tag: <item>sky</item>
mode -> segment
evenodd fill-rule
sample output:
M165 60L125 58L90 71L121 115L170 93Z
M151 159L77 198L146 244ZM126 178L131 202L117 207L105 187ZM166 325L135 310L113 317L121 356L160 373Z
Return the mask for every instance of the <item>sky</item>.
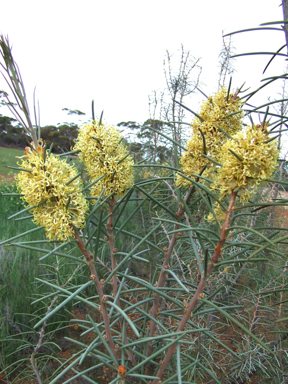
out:
M104 110L104 121L115 125L122 121L132 121L143 122L149 118L148 98L155 89L159 92L165 88L165 77L163 69L163 63L167 49L172 56L171 61L173 68L178 68L178 53L182 43L185 50L190 51L190 55L198 59L202 69L200 80L202 89L207 95L217 91L219 72L219 53L222 48L222 32L227 33L247 28L257 27L261 23L283 19L280 0L203 0L111 0L107 1L99 0L52 0L48 1L30 0L16 0L10 1L0 0L0 32L8 36L13 48L13 55L20 68L31 108L33 109L33 91L36 86L36 96L40 106L40 124L44 125L71 122L80 123L77 116L69 117L61 108L77 109L86 113L82 121L88 120L91 116L91 102L94 98L96 117ZM236 53L259 51L275 51L285 43L284 34L278 31L264 31L235 34L232 41ZM237 72L232 76L234 89L246 82L245 86L255 88L259 86L263 70L270 57L264 56L245 56L237 59L234 65ZM283 58L278 58L271 65L265 76L284 73L285 63ZM199 93L186 101L189 108L197 111L203 96ZM268 97L277 98L278 91L275 87L264 91L263 100ZM7 114L2 106L0 113ZM0 87L4 84L1 78Z

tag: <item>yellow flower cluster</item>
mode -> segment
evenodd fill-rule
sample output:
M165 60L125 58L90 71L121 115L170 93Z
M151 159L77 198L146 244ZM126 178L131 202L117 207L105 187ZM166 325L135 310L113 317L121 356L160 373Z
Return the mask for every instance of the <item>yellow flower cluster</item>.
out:
M224 86L222 89L203 103L200 114L200 118L196 117L192 123L193 133L191 138L187 144L187 151L184 152L180 160L182 166L182 170L185 175L191 178L196 178L192 175L198 175L205 164L207 166L203 176L211 177L211 173L215 169L216 165L202 155L204 154L218 163L219 155L223 144L228 137L221 130L225 131L228 135L232 135L236 132L241 129L241 121L243 114L241 108L243 104L237 96L232 94L227 98L227 91ZM180 187L182 186L187 187L192 184L179 173L176 178L176 186ZM203 141L202 133L205 138Z
M82 187L82 182L80 177L69 183L77 174L77 170L67 162L52 154L46 157L41 138L40 144L37 148L33 148L33 141L31 144L32 149L27 147L25 153L19 166L27 171L20 171L16 178L16 182L20 193L25 195L21 198L30 206L35 206L29 211L33 213L35 223L44 226L47 238L51 240L56 239L64 242L74 235L72 225L78 228L82 228L85 224L85 215L89 205L81 191Z
M233 136L231 140L226 141L222 148L219 161L223 164L217 173L217 177L214 184L210 188L220 190L220 199L231 193L236 189L239 189L239 194L242 201L247 201L255 192L259 185L265 181L265 179L270 178L277 167L277 159L279 154L276 141L269 141L267 129L265 125L255 125L251 127L247 127ZM249 183L249 191L247 188Z
M111 194L120 195L133 185L134 181L133 174L133 163L132 156L128 155L126 147L122 142L120 132L113 127L108 125L100 124L96 121L91 123L86 124L80 128L78 137L73 150L80 150L79 156L80 160L84 162L92 183L99 177L104 176L101 180L92 186L90 195L97 198L105 187L103 196L107 196Z

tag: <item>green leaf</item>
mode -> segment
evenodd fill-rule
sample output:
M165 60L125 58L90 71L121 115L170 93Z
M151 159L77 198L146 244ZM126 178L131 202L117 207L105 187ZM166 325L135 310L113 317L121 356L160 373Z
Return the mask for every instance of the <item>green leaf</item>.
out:
M168 335L169 331L160 321L159 321L150 315L147 311L143 310L139 307L137 307L137 311L138 311L143 314L144 320L145 321L147 321L147 319L154 322L158 325L159 329L160 329L167 333ZM124 302L124 303L128 304L130 303L123 299L120 300ZM153 300L151 297L150 300ZM139 340L141 340L140 338Z
M27 215L29 216L25 216L20 218L14 219L14 221L21 221L31 219L35 216L31 215Z
M270 101L269 102L262 105L258 106L255 108L251 110L248 110L249 114L250 113L254 112L264 107L279 103L287 102L288 100L287 98L283 98L285 99L281 99Z
M205 137L201 129L202 128L198 128L198 130L199 130L202 137L203 145L203 154L206 155L207 155L206 144Z
M146 240L148 238L159 228L161 224L159 224L154 228L138 243L124 258L109 275L106 279L105 282L105 284L107 284L115 273L123 266L126 262L135 252Z
M129 152L127 155L122 158L122 159L118 161L118 165L122 163L128 156L131 156Z
M204 275L205 279L207 277L207 273L208 259L208 254L209 256L208 251L208 249L205 250L204 263Z
M117 291L117 293L114 299L114 301L116 304L119 298L122 291L125 281L125 278L123 278L121 282ZM109 315L112 316L113 314L114 307L112 305L111 311L110 309ZM125 272L126 273L128 273L129 269L127 268Z
M129 324L136 336L137 337L138 337L139 339L140 335L137 329L131 320L121 308L114 303L109 301L104 302L117 310L122 316L128 324Z
M178 376L178 372L176 372L176 373L172 375L167 379L161 382L161 384L177 384L178 382L174 381L176 382L170 381L173 379L177 377ZM196 361L192 363L187 365L184 367L182 367L182 373L183 375L186 371L190 370L197 365L197 361ZM192 383L182 382L182 384L194 384L196 383Z
M34 279L55 289L56 289L57 293L59 291L64 293L69 296L71 295L71 292L68 290L56 285L44 280L37 278ZM87 305L90 306L98 311L98 305L97 305L92 301L90 301L80 296L76 296L76 299L81 301ZM88 283L93 283L92 281ZM82 284L81 287L83 287ZM36 327L35 325L34 329Z
M82 152L79 150L74 150L72 151L60 154L57 154L58 157L68 156L69 155L76 154Z
M182 380L181 363L181 353L180 355L181 349L181 344L179 343L177 343L176 353L177 365L178 382L178 384L182 384Z
M262 246L255 251L250 255L249 254L249 259L253 258L254 256L265 249L269 247L269 243L266 243L266 244ZM281 241L286 240L284 239L288 238L288 234L287 236L285 236L278 238L274 241L273 242L274 246L275 245Z
M263 348L269 352L274 355L274 352L263 342L250 331L241 323L233 317L227 312L225 311L220 307L216 305L212 302L208 300L204 299L201 298L200 300L204 301L207 305L211 306L216 309L224 316L229 320L235 324L240 328L253 339L256 343L260 344Z
M197 358L197 360L195 359L190 355L185 354L185 357L193 361L193 362L197 362L197 366L198 364L200 368L205 372L218 384L224 384L222 383L221 383L213 373L202 364L201 363Z
M3 245L12 241L23 236L27 236L25 235L30 234L43 229L44 227L45 226L40 226L22 233L11 238L3 241L1 243L0 241L0 245Z
M88 222L88 221L95 213L101 205L100 203L101 201L102 196L105 191L105 187L104 187L101 192L93 208L89 214L86 219L86 222ZM97 198L92 198L95 199Z
M169 231L168 234L172 234L180 231L182 232L191 231L198 232L201 234L203 234L203 232L209 232L207 233L215 236L216 240L219 240L219 235L212 230L207 228L197 227L190 227L184 224L180 223L178 223L181 227L180 229L174 230ZM166 220L162 218L160 219L157 218L158 220L167 222L166 221L170 222L170 220ZM154 219L156 220L156 218ZM183 224L183 228L182 226Z
M285 44L277 50L277 53L276 51L274 56L273 54L273 56L269 61L263 71L263 75L264 74L269 66L273 60L281 50L285 47L286 47L286 44Z
M229 82L229 84L226 98L226 102L230 101L229 100L230 93L232 81L232 77L231 75Z
M7 168L19 171L23 171L25 172L32 173L32 171L27 169L13 166L6 166Z
M151 193L147 192L143 189L140 187L136 185L136 188L142 192L144 194L157 205L169 213L172 217L177 218L176 214L174 213L166 206L152 196Z
M253 233L258 236L260 237L271 245L274 246L274 243L270 239L265 236L260 232L255 229L246 227L244 226L239 225L237 226L232 226L228 228L227 233L228 235L228 231L236 229L243 229L245 231ZM239 233L244 233L240 231ZM227 235L227 239L229 238Z
M54 384L68 372L72 367L78 363L81 357L81 356L77 358L75 359L75 357L75 355L74 355L70 358L75 360L71 362L71 364L70 364L60 372L60 374L53 379L49 384ZM66 362L64 363L66 363L65 365L68 363ZM80 352L77 353L81 353L81 350Z
M161 296L167 300L173 303L182 310L184 310L184 308L183 303L180 302L173 298L168 295L165 294L162 290L157 287L155 287L146 281L136 277L128 275L125 275L121 273L118 274L122 275L126 277L126 279L131 280L145 287L150 291L152 291ZM171 288L167 289L170 290L171 290Z
M133 192L133 188L130 188L125 195L117 205L114 210L114 212L119 208L120 204L121 203L122 205L120 212L118 212L117 216L114 221L113 224L113 225L115 228L118 221L122 215L128 203ZM123 203L124 201L124 204L122 204Z
M272 137L269 139L263 142L266 144L278 138L279 136L280 135L275 135L277 136Z
M115 365L115 367L118 367L118 362L110 348L110 347L108 343L104 338L101 332L98 328L98 325L95 323L90 315L87 316L94 328L94 329L98 335L107 351L109 354Z
M96 121L95 120L95 113L94 104L94 100L92 100L92 106L91 104L92 112L92 122Z
M36 328L41 325L52 316L57 312L63 307L67 304L76 296L82 291L88 287L89 285L93 284L93 281L90 281L88 282L80 287L80 288L73 293L72 294L70 293L69 297L61 303L55 308L40 320L34 327L35 328Z
M261 27L262 28L258 27L259 28L252 28L240 30L229 33L224 35L223 37L230 36L228 35L233 35L239 33L253 31L269 30L273 30L280 31L283 33L283 29L270 27L263 27L265 28ZM264 24L259 24L262 25L266 25Z
M52 142L49 149L47 157L48 156L49 158L52 152L53 146L53 144L55 143Z
M184 290L185 292L189 293L189 291L184 285L181 281L173 271L169 269L167 269L166 272L167 273L171 275L176 281Z
M23 243L11 243L9 245L31 250L43 253L46 253L50 251L48 250L43 248L35 247L30 246ZM82 259L65 253L62 253L57 251L53 253L55 254L55 255L68 258L76 261L79 263L85 263L87 262ZM38 243L37 241L36 243Z
M80 175L81 177L81 172L79 173L66 183L66 185L68 185L78 178Z
M160 378L155 376L151 376L143 374L127 374L128 377L135 377L140 379L142 378L153 380L160 380Z
M263 23L260 24L260 26L270 25L279 24L287 24L288 22L288 20L283 20L279 21L275 21ZM282 31L283 33L283 29L281 29Z
M16 193L0 193L0 196L15 196L19 197L24 196L24 194Z
M223 167L221 166L223 165L210 157L203 153L202 156L206 158L206 159L210 161L216 165Z
M147 200L148 202L149 197L146 197L131 213L128 217L123 223L120 228L117 228L117 232L115 236L116 239L120 233L121 233L123 228L125 227L127 223L131 221L132 217L137 213L144 204ZM159 184L159 183L154 186L150 193L151 194L158 188ZM114 224L114 228L116 227L116 223L117 223L120 217L120 212L117 217ZM128 201L129 200L125 201L124 207L125 207ZM131 196L132 192L131 190L131 195L130 193L127 199ZM121 213L122 215L123 210L122 208Z
M186 151L188 150L179 143L168 136L164 134L158 130L153 128L149 126L148 129L153 131L162 136L173 143L174 144L185 151Z
M284 318L282 318L275 321L275 323L283 322L286 321L284 322L288 321L288 317ZM270 292L273 293L275 292Z
M102 121L104 110L102 110L99 121L99 127L102 123Z
M243 162L243 158L232 150L232 149L229 148L228 150L240 161Z
M79 373L76 369L72 368L72 371L78 374L73 378L81 376L82 377L88 382L92 384L99 384L99 383L93 380L89 377L84 374L84 372L88 372L92 370L90 368L85 370L85 371ZM96 367L100 367L104 365L103 364L99 364L95 366L94 369L96 369ZM73 381L69 379L69 380L62 384Z
M99 181L104 177L106 176L104 175L101 176L94 181L92 182L82 189L82 193L83 192L88 189ZM96 201L96 198L95 199Z
M182 332L169 333L162 335L150 337L142 337L138 340L132 341L131 343L123 345L118 349L124 349L127 347L133 347L140 344L145 343L147 343L151 341L162 340L170 339L177 336L183 335L183 331L186 334L195 333L204 331L208 330L207 328L203 329L199 328L199 329L194 330L180 331Z
M205 119L203 118L195 112L191 110L187 107L174 99L172 100L183 108L187 110L196 116L201 122L205 122Z
M15 217L34 208L38 205L33 205L31 206L30 206L20 211L19 211L16 213L7 218L7 220L11 220L10 219Z
M229 260L225 260L215 264L215 269L217 266L217 268L223 265L230 264L238 263L243 262L241 263L252 262L262 262L267 261L267 258L263 257L265 258L256 258L251 259L247 258L246 260L246 258Z
M264 180L267 182L269 182L276 183L284 185L288 185L288 182L285 182L281 180L267 179Z
M153 243L149 241L146 238L145 243L147 244L152 248L160 252L163 252L163 249L162 249ZM142 237L137 235L133 233L122 229L121 232L125 234L129 235L129 236L139 240L142 240ZM114 228L117 230L119 230L119 228ZM117 234L118 233L117 231L115 238L116 238Z
M93 136L92 139L96 140L99 144L101 144L100 139L96 137Z
M275 52L251 52L247 53L237 54L230 56L232 58L244 56L255 55L275 55ZM277 56L282 56L287 57L287 54L284 54L278 53Z
M74 240L70 240L72 241L68 241L61 244L56 247L51 251L46 254L47 255L42 256L39 260L42 260L48 257L56 252L60 249L66 246L71 243L75 243L78 241Z
M174 340L166 345L162 348L159 349L155 352L139 363L127 372L127 376L128 375L132 372L139 369L141 366L145 365L155 358L156 357L162 354L162 352L166 351L167 350L173 345L179 341L185 334L184 332L183 334L174 339Z

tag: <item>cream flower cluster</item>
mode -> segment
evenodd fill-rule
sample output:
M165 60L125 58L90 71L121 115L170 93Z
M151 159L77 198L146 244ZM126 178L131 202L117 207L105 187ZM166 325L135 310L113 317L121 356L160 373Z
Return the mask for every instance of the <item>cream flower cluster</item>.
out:
M56 239L64 242L74 235L72 226L79 228L85 227L85 215L88 209L88 204L82 192L82 181L79 177L69 183L77 174L76 168L53 154L46 157L42 141L40 138L40 144L37 148L33 148L33 141L31 144L32 149L28 147L26 148L25 155L19 163L20 167L27 171L20 171L16 178L16 182L20 193L24 195L22 198L30 207L35 206L29 211L33 214L35 223L44 226L47 238L51 240Z
M265 179L270 178L277 167L277 161L279 153L276 140L270 142L266 126L261 125L247 127L237 133L223 145L219 160L223 164L217 173L217 178L210 188L220 190L220 198L223 199L226 195L230 194L238 188L241 199L247 201L255 192L259 186ZM249 191L247 188L249 184Z
M265 182L266 179L270 178L277 167L277 161L279 154L276 141L269 141L269 138L266 125L252 125L233 135L232 139L227 141L223 146L219 160L222 164L222 167L218 169L217 176L214 183L209 187L213 190L218 190L220 200L224 200L225 197L234 191L238 191L238 195L242 202L248 201L257 191L258 187ZM214 206L214 210L217 216L220 221L224 220L225 216L225 212L223 212L219 203L215 201ZM213 223L214 217L210 212L206 219Z
M96 181L99 177L104 176L101 180L94 184L91 188L91 197L98 197L105 187L103 196L107 196L113 193L116 195L121 195L134 183L133 172L133 164L132 156L128 154L126 147L123 143L119 131L112 126L101 124L97 121L83 125L79 130L79 134L73 150L80 150L79 157L84 163L87 169L91 182Z
M203 103L200 114L201 119L196 116L192 124L193 132L191 138L187 144L187 150L183 154L180 161L184 175L193 178L200 173L201 169L206 165L206 169L203 175L211 178L212 171L216 168L215 164L202 155L205 154L216 162L222 149L223 144L227 139L227 135L221 131L224 130L228 135L232 135L236 132L241 129L241 120L243 117L242 106L243 104L237 96L231 94L227 99L227 91L224 86L222 89ZM187 187L192 184L178 173L176 179L176 186L182 186ZM203 141L202 133L205 138Z
M180 159L182 174L194 179L200 172L202 168L207 165L203 175L208 177L214 182L208 186L219 193L219 201L224 200L227 195L237 191L241 201L248 201L255 193L260 184L271 177L277 166L277 159L279 154L276 141L269 140L268 124L263 124L242 129L242 102L232 94L227 100L227 90L224 88L204 102L201 109L200 116L202 120L196 117L192 123L193 133L187 144L187 150ZM176 177L176 186L190 187L191 182L183 177L179 171ZM219 203L215 201L214 210L219 220L224 219L225 215ZM210 221L214 221L214 216L210 213L207 218ZM228 135L222 132L222 128Z

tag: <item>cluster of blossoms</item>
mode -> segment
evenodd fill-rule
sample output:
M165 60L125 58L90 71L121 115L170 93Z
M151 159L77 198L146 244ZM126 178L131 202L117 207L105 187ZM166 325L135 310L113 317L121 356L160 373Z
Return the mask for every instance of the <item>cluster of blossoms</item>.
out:
M16 182L20 193L24 195L22 198L30 207L36 224L44 226L47 238L51 240L56 239L64 242L73 236L73 227L82 228L85 224L85 215L88 209L88 204L82 192L82 182L80 178L70 181L77 176L77 170L67 162L52 154L46 156L41 138L40 143L35 149L32 141L31 148L26 147L25 154L19 164L24 171L20 171L16 178Z
M265 181L265 179L270 178L277 167L277 159L279 154L276 141L269 141L267 126L259 125L250 127L246 127L241 131L235 134L231 140L227 140L223 146L219 160L222 166L217 173L217 178L210 188L219 190L221 199L230 194L236 189L238 190L242 201L247 201L255 192L259 185ZM249 183L249 191L247 188Z
M200 118L196 116L192 124L193 132L191 139L187 142L187 150L183 154L180 161L184 175L193 178L201 172L202 168L206 165L206 169L202 176L212 177L213 171L216 165L205 157L205 155L217 162L222 149L222 145L227 139L227 135L232 135L241 129L241 121L243 114L241 109L243 104L237 96L230 94L227 99L227 91L224 86L221 90L204 102L201 108ZM176 186L180 187L182 186L187 187L192 184L179 173L176 178Z
M107 196L113 193L116 195L121 195L134 183L133 174L133 164L132 156L128 154L126 147L123 143L119 131L112 126L101 124L96 121L86 124L80 128L78 137L73 150L80 150L79 156L80 160L84 162L92 182L103 176L99 181L91 187L91 197L98 197L104 188L103 196Z
M182 175L194 178L200 173L202 168L206 165L204 175L211 178L213 183L208 187L219 192L219 201L223 200L228 195L237 190L241 201L248 201L255 192L261 183L270 178L277 167L277 160L279 153L276 142L268 139L267 123L242 129L242 121L243 114L241 110L242 104L235 94L228 97L224 87L217 94L204 102L201 109L200 118L196 117L192 125L193 133L191 138L187 145L187 150L180 159ZM191 182L178 173L176 179L176 186L190 187ZM215 202L214 209L217 216L220 221L225 218L225 214L221 209L219 202ZM210 213L207 218L210 222L214 220L214 216Z
M277 149L277 143L274 141L269 141L269 138L266 125L254 125L251 127L247 127L233 136L232 139L227 141L223 146L219 160L222 164L217 173L217 177L210 188L219 191L220 195L220 201L237 189L241 201L248 201L257 191L258 186L271 176L277 167L277 160L279 153ZM215 201L214 206L214 210L217 216L220 221L224 220L226 214L222 210L219 203ZM207 221L214 221L214 216L210 213L207 217Z

